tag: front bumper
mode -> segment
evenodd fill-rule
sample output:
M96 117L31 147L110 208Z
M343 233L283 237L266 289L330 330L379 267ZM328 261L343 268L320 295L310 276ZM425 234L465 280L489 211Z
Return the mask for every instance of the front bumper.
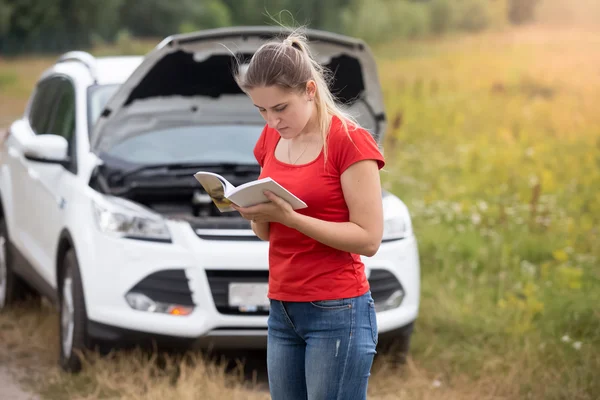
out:
M261 348L266 345L268 311L241 312L228 307L228 283L241 281L268 282L268 244L257 240L203 240L184 223L172 222L173 243L158 243L110 238L105 236L95 238L93 247L79 255L82 272L91 336L116 342L140 336L155 336L161 341L171 338L189 339L202 346L224 347ZM378 329L381 334L406 326L417 318L420 294L420 269L416 238L410 237L405 239L382 244L378 253L374 257L363 258L371 285L372 296L378 302L384 301L392 292L401 290L405 297L398 308L377 312ZM190 315L178 316L133 310L127 302L124 295L136 286L148 291L149 296L161 301L183 302L188 298L195 307ZM166 275L177 281L167 280ZM153 280L147 278L154 274Z

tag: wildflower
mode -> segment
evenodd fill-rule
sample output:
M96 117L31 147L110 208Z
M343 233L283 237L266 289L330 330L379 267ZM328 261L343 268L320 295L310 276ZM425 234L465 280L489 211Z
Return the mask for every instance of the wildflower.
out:
M441 387L442 384L441 381L440 381L436 379L432 382L432 386L436 388Z
M486 202L484 201L479 201L478 204L478 208L483 212L485 212L488 208L488 206Z
M557 250L552 253L552 254L554 258L558 261L564 262L565 261L568 259L568 253L563 250Z
M452 212L453 210L455 214L459 214L462 210L462 207L460 203L456 203L456 202L452 204Z
M533 175L531 177L530 175L529 182L530 186L532 186L532 187L538 184L539 182L539 178L537 176Z
M521 265L521 269L523 273L530 276L534 276L536 272L537 266L532 263L526 260L522 260Z
M570 337L568 335L564 335L561 339L561 341L567 343L571 341Z
M481 216L477 213L473 213L471 217L471 221L474 225L478 225L481 221Z
M577 350L580 350L582 345L582 342L581 341L577 341L573 343L573 347Z

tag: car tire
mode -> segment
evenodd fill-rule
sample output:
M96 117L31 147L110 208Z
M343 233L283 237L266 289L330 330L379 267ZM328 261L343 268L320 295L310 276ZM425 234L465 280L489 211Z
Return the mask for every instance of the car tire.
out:
M406 364L408 358L412 336L414 328L414 322L413 322L393 332L388 333L385 337L380 339L378 346L378 351L385 353L389 356L391 362L395 364Z
M82 367L82 362L81 357L90 347L90 340L87 331L88 321L80 272L76 255L74 249L69 249L65 255L63 261L63 265L59 290L59 347L60 351L59 360L60 367L66 372L73 373L79 373Z
M8 309L12 306L28 301L32 304L39 302L41 305L41 296L28 285L17 275L13 272L13 256L11 252L10 240L6 223L4 217L0 217L0 311Z

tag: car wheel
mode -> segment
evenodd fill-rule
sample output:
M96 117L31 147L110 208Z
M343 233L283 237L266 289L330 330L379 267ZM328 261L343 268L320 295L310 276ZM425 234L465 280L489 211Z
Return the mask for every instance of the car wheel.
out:
M395 331L387 333L380 341L378 345L378 351L389 354L391 363L401 364L405 364L407 360L410 348L411 340L414 328L414 323L411 323Z
M4 217L0 217L0 311L9 308L10 306L26 300L39 300L41 296L33 290L18 276L13 272L12 265L12 258L8 233Z
M76 373L82 369L81 356L90 346L87 331L87 316L80 272L74 249L69 249L66 254L63 263L63 272L60 284L59 322L60 342L60 353L59 362L62 369L67 372Z

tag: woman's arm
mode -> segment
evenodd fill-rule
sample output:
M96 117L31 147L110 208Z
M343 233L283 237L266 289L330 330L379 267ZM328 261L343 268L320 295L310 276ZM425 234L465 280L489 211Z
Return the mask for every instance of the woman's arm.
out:
M251 221L251 226L253 231L261 240L265 241L269 241L269 222L257 222Z
M253 229L259 237L268 236L261 226L268 226L268 222L278 222L294 229L324 244L337 249L367 256L372 256L378 251L383 234L383 212L381 186L378 167L375 160L362 160L351 165L341 176L341 183L344 197L349 209L349 222L332 222L318 219L295 212L289 203L270 192L264 192L271 202L244 208L233 205L244 218L253 221Z
M283 221L287 225L324 244L337 249L372 257L378 250L383 236L383 224L382 195L380 179L377 163L373 160L364 160L351 165L341 176L341 183L345 199L349 209L349 222L330 222L310 217L294 212L289 217L289 221Z

